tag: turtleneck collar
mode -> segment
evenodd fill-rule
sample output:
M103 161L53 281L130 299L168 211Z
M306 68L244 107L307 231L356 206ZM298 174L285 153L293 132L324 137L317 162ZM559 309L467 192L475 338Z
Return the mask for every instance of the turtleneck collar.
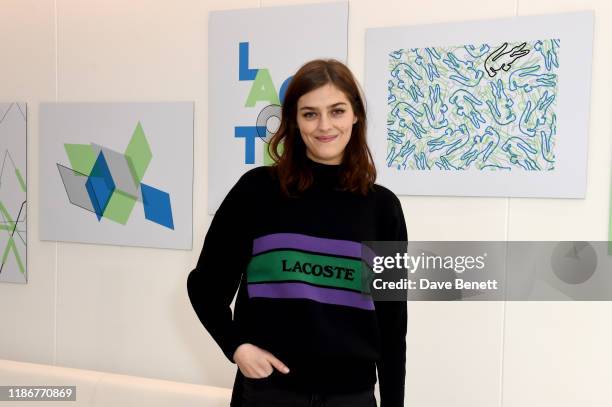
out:
M311 168L314 179L315 184L322 186L324 185L329 186L337 186L338 184L341 164L325 164L317 162L313 160L306 156L306 165Z
M313 171L337 172L340 168L340 164L326 164L317 162L306 156L306 161L308 166L313 169Z

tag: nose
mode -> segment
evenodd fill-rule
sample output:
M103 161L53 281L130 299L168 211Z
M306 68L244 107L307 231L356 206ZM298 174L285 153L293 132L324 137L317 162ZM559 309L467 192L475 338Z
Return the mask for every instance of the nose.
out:
M319 119L318 126L319 130L324 131L329 130L331 127L331 119L326 114L322 114Z

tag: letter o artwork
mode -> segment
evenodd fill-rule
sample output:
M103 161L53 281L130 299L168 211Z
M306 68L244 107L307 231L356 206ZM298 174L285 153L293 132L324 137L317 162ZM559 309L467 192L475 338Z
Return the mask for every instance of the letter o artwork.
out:
M256 123L257 130L258 136L262 139L267 143L272 136L278 129L280 125L281 115L281 106L272 104L267 106L262 109L258 115Z
M272 104L265 107L261 110L257 118L256 124L257 134L260 139L266 144L264 148L264 165L272 165L273 163L268 151L268 146L271 138L279 128L281 120L281 106Z
M311 272L313 276L319 276L322 274L323 270L322 266L318 264L314 264L312 267Z

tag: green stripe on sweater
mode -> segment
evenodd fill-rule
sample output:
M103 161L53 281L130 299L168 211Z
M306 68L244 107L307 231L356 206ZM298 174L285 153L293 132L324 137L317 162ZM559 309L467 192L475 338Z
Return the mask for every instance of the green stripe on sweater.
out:
M318 255L291 250L284 250L265 253L255 256L251 260L247 268L247 282L252 283L282 281L301 281L332 288L342 288L362 292L361 267L361 261L332 256Z

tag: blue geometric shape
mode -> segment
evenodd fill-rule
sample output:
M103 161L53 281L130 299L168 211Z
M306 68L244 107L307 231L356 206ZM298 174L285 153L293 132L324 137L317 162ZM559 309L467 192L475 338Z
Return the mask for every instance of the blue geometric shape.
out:
M98 220L100 221L115 188L115 185L107 163L102 152L100 152L98 156L86 183L86 188L88 193Z
M235 126L235 138L245 138L245 164L255 164L255 139L259 138L263 140L262 134L265 138L266 132L266 126Z
M285 94L289 84L291 81L293 77L293 76L294 75L290 76L283 82L279 91L279 100L281 103L282 104L284 100Z
M253 69L249 68L249 42L240 42L239 45L239 81L253 81L257 75L258 69Z
M141 182L141 189L145 214L145 218L156 223L174 230L173 220L169 194Z

